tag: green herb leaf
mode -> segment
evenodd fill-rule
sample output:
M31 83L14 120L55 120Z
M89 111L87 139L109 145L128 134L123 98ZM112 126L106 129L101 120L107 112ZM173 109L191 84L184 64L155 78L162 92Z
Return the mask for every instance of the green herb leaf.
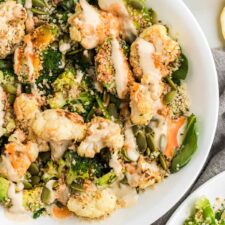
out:
M172 76L173 82L179 85L180 85L181 80L185 80L186 79L189 68L188 61L187 57L183 54L181 54L180 62L180 66L178 70L173 73Z
M33 219L37 219L38 218L46 211L45 208L42 208L33 213Z

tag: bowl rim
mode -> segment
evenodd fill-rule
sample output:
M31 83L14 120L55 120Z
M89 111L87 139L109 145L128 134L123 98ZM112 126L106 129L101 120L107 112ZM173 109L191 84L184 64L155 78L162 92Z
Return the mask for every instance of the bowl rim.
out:
M174 0L174 4L179 4L186 12L194 25L195 29L197 29L199 34L202 36L200 37L203 42L205 49L208 53L207 57L208 59L211 63L211 67L214 72L211 75L211 79L214 80L215 84L214 89L214 104L215 110L214 121L210 122L212 123L211 137L210 135L208 142L208 147L205 152L206 153L204 157L202 157L203 162L200 169L199 169L190 181L189 185L187 185L184 189L182 193L178 194L174 200L174 202L171 202L157 213L157 215L152 216L152 221L150 221L151 223L152 224L164 216L180 202L186 195L187 199L193 193L188 194L192 187L194 185L198 178L208 161L209 156L213 142L216 132L218 122L219 106L219 91L218 76L215 63L212 52L210 48L209 44L205 35L197 20L191 11L188 7L184 2L183 0ZM145 223L142 225L149 224L149 221L145 220ZM180 206L179 204L178 209Z

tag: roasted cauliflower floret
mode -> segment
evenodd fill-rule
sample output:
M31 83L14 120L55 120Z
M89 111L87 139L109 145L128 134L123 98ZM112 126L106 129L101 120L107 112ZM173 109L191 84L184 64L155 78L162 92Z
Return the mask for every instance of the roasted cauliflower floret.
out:
M96 64L97 76L97 80L104 85L108 91L112 93L117 95L121 100L127 97L131 83L133 82L133 76L128 63L126 55L126 45L124 41L113 38L108 38L100 48L99 46L98 52L95 59Z
M83 139L85 135L86 130L86 126L83 121L82 117L77 114L68 112L63 110L47 110L37 115L31 126L32 130L37 137L45 141L50 143L52 152L52 158L55 160L59 159L63 154L67 148L71 141L79 141Z
M101 12L96 8L92 5L88 4L86 0L81 0L76 9L76 13L69 18L69 22L71 26L70 29L70 36L73 41L80 42L83 47L87 49L92 49L96 47L100 44L102 44L106 37L110 35L119 36L119 32L120 22L118 18L109 13Z
M14 71L16 75L17 75L20 82L33 82L39 77L41 69L42 69L41 54L50 44L54 42L56 38L58 33L58 29L55 25L49 24L45 24L35 29L32 34L27 34L24 38L24 45L16 49L14 56Z
M23 93L16 98L14 104L14 111L16 115L16 119L22 123L25 123L22 125L27 126L32 122L32 121L37 113L40 112L39 108L39 104L36 98L33 94L25 94Z
M147 161L143 156L141 157L140 157L136 166L135 166L128 164L126 170L127 170L126 175L128 183L131 187L138 187L141 189L146 189L146 188L154 185L162 180L166 175L166 171L164 171L160 166L159 167L155 161Z
M151 11L148 10L145 3L145 0L132 1L128 0L98 0L99 6L100 8L113 14L117 16L119 16L125 36L130 39L133 39L140 32L144 29L152 25L152 15Z
M28 142L25 144L23 144L19 142L13 142L6 145L5 148L4 152L1 157L0 166L0 174L5 177L12 181L17 181L21 179L23 177L30 166L32 162L33 162L37 159L39 151L37 144L32 142Z
M159 70L163 77L171 74L173 70L176 70L179 62L179 58L181 54L181 49L178 43L171 38L168 34L168 32L165 26L157 24L146 29L141 33L139 38L133 43L131 47L130 58L130 63L133 68L134 74L137 78L141 80L141 79L146 72L143 67L143 63L141 63L141 57L143 57L143 54L149 54L149 56L144 56L150 58L149 61L151 61L151 67L154 67ZM145 51L141 50L141 46L147 47L147 50ZM150 69L150 66L147 67ZM150 46L152 43L152 47ZM152 48L152 50L149 49Z
M149 90L148 86L144 85L134 82L131 88L130 93L130 99L131 117L131 121L135 124L143 125L147 125L150 121L153 115L153 102L151 97L151 93Z
M78 154L81 156L92 158L94 157L96 153L98 153L105 147L107 147L114 151L118 151L119 150L123 147L124 139L122 134L121 133L121 129L119 125L109 120L99 117L95 117L88 125L87 135L86 137L81 143L77 150Z
M110 189L106 189L102 190L90 191L77 194L71 197L68 202L67 206L69 210L73 212L78 216L87 218L92 219L94 219L102 217L107 216L111 213L116 209L116 201L117 201L116 197Z
M0 35L0 59L4 59L8 55L12 54L13 53L15 49L22 40L25 33L25 21L27 17L26 11L21 4L18 4L14 1L9 0L11 1L2 2L0 5L0 22L1 26Z

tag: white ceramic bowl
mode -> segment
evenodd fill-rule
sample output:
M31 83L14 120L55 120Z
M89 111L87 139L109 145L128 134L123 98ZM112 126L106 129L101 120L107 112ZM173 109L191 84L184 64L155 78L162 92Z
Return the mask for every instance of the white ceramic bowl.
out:
M225 172L222 172L208 181L197 189L196 191L187 198L175 212L167 223L166 225L183 225L184 221L190 216L193 211L193 208L196 201L203 196L204 196L209 199L213 206L217 197L222 198L220 199L225 199L225 191L224 187L225 179Z
M188 57L190 65L190 69L187 81L191 104L191 110L197 115L200 125L199 144L198 151L194 156L191 162L183 170L176 174L171 176L162 183L156 186L154 190L149 190L141 195L137 205L132 208L118 210L110 217L102 221L94 222L87 222L76 219L75 218L63 221L57 221L50 218L41 218L37 220L31 220L22 222L22 224L43 225L43 224L54 225L58 224L75 225L81 224L85 225L89 224L94 225L123 225L127 224L132 225L149 225L164 214L186 193L197 177L201 170L207 158L214 136L217 122L218 106L218 93L217 76L212 55L206 40L199 26L189 10L181 0L148 0L149 6L155 10L162 21L169 26L171 33L178 38L184 52ZM3 210L0 211L1 224L8 225L15 225L15 221L8 220L5 216ZM17 219L16 223L20 222Z

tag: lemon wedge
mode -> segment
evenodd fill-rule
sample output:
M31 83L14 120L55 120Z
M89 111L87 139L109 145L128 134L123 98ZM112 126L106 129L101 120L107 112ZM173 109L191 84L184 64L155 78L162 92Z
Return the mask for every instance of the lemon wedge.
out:
M225 40L225 7L224 7L221 14L220 19L222 31L222 33Z

